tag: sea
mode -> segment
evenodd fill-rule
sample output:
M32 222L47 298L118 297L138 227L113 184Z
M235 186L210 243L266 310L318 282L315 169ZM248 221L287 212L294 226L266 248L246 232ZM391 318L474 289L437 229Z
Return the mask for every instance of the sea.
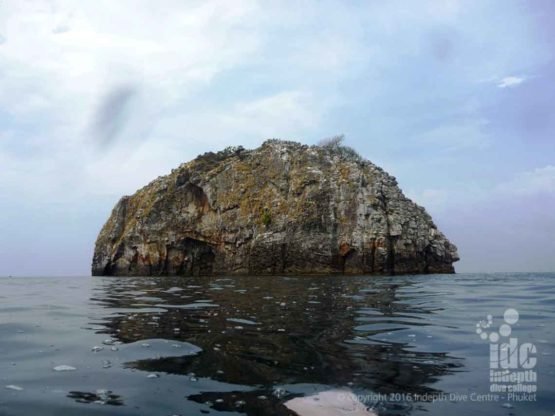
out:
M469 274L402 276L347 276L137 277L0 277L0 415L239 415L294 415L286 403L302 396L318 404L319 393L330 392L339 404L338 414L351 414L340 404L355 401L376 415L555 415L555 274L542 273Z

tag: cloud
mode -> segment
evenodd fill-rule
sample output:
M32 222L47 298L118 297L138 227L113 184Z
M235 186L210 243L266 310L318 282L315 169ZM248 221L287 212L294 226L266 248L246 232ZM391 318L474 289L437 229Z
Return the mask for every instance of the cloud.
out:
M407 195L416 202L436 212L447 212L455 206L476 206L482 204L487 204L493 201L512 199L525 200L530 197L539 198L549 196L555 197L555 166L547 165L530 170L517 173L507 180L488 186L480 185L476 183L468 183L448 188L423 188L419 190L409 189Z
M221 115L221 120L230 127L244 132L249 131L260 137L273 137L293 135L298 134L302 131L315 127L320 119L319 108L314 101L314 97L308 92L304 91L285 91L274 95L258 99L250 102L238 103L230 115Z
M434 212L440 211L448 205L449 201L450 194L449 190L443 189L427 188L417 192L410 190L406 192L407 197L425 208Z
M491 140L486 131L488 123L486 119L473 117L475 118L467 118L460 120L455 119L447 123L442 124L414 136L414 140L418 143L437 148L449 152L468 150L484 149L491 144Z
M144 143L143 147L149 149L149 153L165 160L175 160L173 164L180 162L174 159L175 155L194 157L195 153L202 153L208 149L217 150L231 144L241 144L247 147L254 147L260 144L263 139L276 137L294 139L302 141L317 129L325 113L332 104L328 100L319 97L307 90L300 89L280 92L248 100L244 98L225 106L215 104L208 112L204 106L197 108L193 106L182 112L171 117L167 116L158 121L151 134L152 138ZM169 152L165 157L159 152Z
M498 81L497 87L502 88L515 87L523 83L526 79L525 77L509 76L507 76Z
M517 176L510 181L501 184L496 187L496 191L509 195L518 195L523 196L543 194L551 194L555 195L555 166L551 165L546 165L548 166L538 168L518 174Z

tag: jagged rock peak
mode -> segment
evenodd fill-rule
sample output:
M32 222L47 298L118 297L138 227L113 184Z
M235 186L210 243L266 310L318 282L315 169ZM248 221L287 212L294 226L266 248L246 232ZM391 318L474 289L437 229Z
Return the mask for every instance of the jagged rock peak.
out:
M458 260L457 249L437 228L426 211L403 195L395 179L348 147L335 143L318 146L309 146L294 142L271 139L252 151L233 146L216 153L208 152L155 180L132 195L121 198L96 240L92 269L93 275L179 275L246 274L261 275L346 273L360 274L454 273L453 262Z

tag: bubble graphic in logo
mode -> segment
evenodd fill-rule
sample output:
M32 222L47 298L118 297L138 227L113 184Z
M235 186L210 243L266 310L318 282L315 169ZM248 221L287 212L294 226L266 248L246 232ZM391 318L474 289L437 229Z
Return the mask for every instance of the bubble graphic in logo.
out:
M512 308L508 308L504 313L504 318L505 322L511 325L516 323L519 319L519 314L517 310Z
M511 333L512 330L510 325L506 324L502 324L499 329L499 331L500 335L504 337L508 337Z

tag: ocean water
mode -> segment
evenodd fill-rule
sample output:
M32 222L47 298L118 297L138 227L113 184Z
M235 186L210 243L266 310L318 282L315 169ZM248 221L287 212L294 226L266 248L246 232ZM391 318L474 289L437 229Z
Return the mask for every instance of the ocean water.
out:
M555 274L459 274L447 275L378 277L332 277L94 278L86 277L0 278L0 415L195 415L210 414L285 415L292 413L282 404L293 398L330 390L353 395L379 415L552 415L555 411ZM537 377L521 385L538 391L529 396L491 392L491 366L509 364L511 372ZM504 384L511 386L519 384L512 380Z

